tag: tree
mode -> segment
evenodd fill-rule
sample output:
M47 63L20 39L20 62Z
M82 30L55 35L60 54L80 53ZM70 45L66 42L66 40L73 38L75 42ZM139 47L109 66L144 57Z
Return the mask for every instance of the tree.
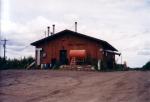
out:
M150 70L150 61L149 61L142 67L143 69L144 70Z
M28 58L25 57L21 59L11 59L3 60L5 59L0 57L0 69L24 69L28 66L27 65L31 64L34 60L34 58L32 57L26 57Z

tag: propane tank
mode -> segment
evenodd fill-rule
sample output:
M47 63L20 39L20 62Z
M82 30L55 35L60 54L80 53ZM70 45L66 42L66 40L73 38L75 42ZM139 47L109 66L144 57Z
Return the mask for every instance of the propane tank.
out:
M86 50L70 50L69 55L71 59L73 57L78 58L85 58L86 56Z

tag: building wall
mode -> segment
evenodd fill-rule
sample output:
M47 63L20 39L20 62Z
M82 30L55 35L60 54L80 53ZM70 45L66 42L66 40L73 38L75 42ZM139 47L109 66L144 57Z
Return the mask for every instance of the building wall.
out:
M43 52L46 53L46 57L42 57L42 54L41 57L41 63L44 64L51 63L51 59L54 58L57 60L59 60L60 49L61 50L67 50L67 57L69 60L69 51L72 50L84 50L82 49L86 50L87 54L87 56L92 58L99 59L103 59L103 53L98 50L103 47L101 46L102 45L96 42L97 41L92 41L88 39L79 37L77 36L68 35L64 35L64 36L54 39L50 41L44 41L46 42L36 47L39 48L43 48Z

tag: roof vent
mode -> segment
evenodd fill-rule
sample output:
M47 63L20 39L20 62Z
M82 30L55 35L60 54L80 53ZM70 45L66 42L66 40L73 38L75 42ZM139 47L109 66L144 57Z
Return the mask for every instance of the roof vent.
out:
M53 23L52 27L53 25L53 33L51 34L55 34L55 25Z
M75 32L77 32L77 22L75 22Z
M48 33L47 31L49 37L50 31L50 27L49 26L47 27Z

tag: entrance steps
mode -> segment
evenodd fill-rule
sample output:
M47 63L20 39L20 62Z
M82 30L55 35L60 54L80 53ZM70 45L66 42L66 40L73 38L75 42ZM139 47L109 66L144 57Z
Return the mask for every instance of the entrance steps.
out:
M61 65L60 68L60 70L68 70L81 71L94 71L95 70L93 66L89 65Z

